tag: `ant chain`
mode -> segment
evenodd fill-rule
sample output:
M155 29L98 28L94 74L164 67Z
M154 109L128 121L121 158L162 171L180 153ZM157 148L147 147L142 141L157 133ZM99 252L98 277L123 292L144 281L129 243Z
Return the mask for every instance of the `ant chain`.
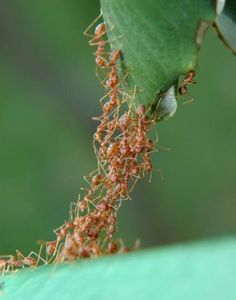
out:
M150 179L153 169L150 154L154 152L155 142L148 137L149 130L154 126L154 122L146 117L146 110L144 105L135 106L134 102L135 98L136 86L129 95L121 87L118 71L118 63L121 53L121 49L105 51L105 46L110 44L104 38L107 32L106 24L104 22L97 25L93 34L88 33L99 19L101 15L85 30L85 35L90 37L89 46L96 46L95 57L97 68L105 70L102 82L106 90L106 94L100 101L102 113L99 117L94 118L99 122L94 137L93 145L98 164L96 169L88 175L84 177L87 183L87 187L83 187L84 196L79 196L77 203L71 203L69 221L65 221L63 225L54 230L56 236L55 240L42 242L39 253L31 252L26 258L18 249L15 256L0 257L0 270L4 273L21 268L29 267L34 268L40 264L55 263L83 258L88 258L117 253L122 253L130 250L124 245L122 240L114 241L114 235L117 230L117 215L122 202L131 198L131 194L138 180L150 173ZM125 113L121 114L121 107L126 106ZM188 83L186 78L184 86Z
M114 241L114 235L117 230L117 214L122 202L131 198L130 194L134 188L136 182L147 174L152 174L151 152L154 152L154 142L148 137L148 133L154 122L147 119L144 105L135 108L134 102L136 86L130 95L124 92L121 87L117 64L121 54L121 49L105 51L105 46L109 44L104 38L107 32L106 23L97 24L93 35L88 33L101 16L100 16L86 29L85 34L90 37L89 46L96 46L95 57L96 67L102 71L104 78L100 81L106 90L106 94L100 101L102 114L94 119L99 122L94 137L93 145L98 164L96 169L84 178L87 183L87 187L80 188L85 192L84 196L79 198L78 202L71 205L70 214L70 221L65 223L54 231L57 237L56 241L46 242L46 262L57 262L93 257L120 252L127 252L128 250L121 242ZM125 113L121 114L121 108L129 102Z

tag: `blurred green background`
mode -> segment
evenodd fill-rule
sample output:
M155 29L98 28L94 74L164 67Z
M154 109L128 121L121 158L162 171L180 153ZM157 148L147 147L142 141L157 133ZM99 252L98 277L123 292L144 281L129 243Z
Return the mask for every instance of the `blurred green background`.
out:
M88 45L88 41L83 35L83 31L99 13L99 2L94 0L66 0L17 1L1 0L0 5L0 155L0 226L1 232L0 253L12 253L16 248L26 252L32 249L37 249L36 241L54 239L53 230L63 223L68 216L69 203L77 200L79 189L84 183L83 176L89 173L96 166L92 146L92 138L96 123L90 119L100 113L99 98L105 93L96 78L93 51ZM224 48L214 32L210 29L204 42L200 58L196 85L190 87L188 96L179 100L179 107L177 113L171 120L158 124L159 145L171 148L171 152L162 149L153 156L155 169L161 169L164 180L154 171L151 185L147 181L138 185L132 200L124 203L120 211L118 236L122 236L128 245L132 245L136 238L140 238L143 247L236 233L236 187L235 180L236 126L235 122L236 104L235 80L236 76L236 61L234 56ZM188 105L180 104L194 97L194 102Z

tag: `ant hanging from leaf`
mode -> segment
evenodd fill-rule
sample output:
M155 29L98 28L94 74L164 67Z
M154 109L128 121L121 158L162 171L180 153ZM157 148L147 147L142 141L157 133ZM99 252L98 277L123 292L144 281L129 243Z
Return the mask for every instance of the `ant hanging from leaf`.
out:
M195 78L196 72L194 70L190 70L186 76L185 77L182 83L180 89L179 87L179 91L180 95L185 95L187 92L187 85L196 83L194 81L193 83L194 76Z

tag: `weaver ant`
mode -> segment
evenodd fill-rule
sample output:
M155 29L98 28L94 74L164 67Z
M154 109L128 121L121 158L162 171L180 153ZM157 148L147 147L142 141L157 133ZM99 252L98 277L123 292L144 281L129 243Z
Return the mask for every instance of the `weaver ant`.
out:
M187 91L187 85L196 83L194 81L193 83L194 76L195 78L196 72L193 70L191 70L185 77L179 89L180 96L181 95L185 95Z
M102 11L99 16L90 24L84 32L84 35L92 38L89 42L89 44L90 46L97 45L97 41L103 36L106 34L106 24L103 22L97 25L94 31L94 35L88 34L89 31L102 16Z

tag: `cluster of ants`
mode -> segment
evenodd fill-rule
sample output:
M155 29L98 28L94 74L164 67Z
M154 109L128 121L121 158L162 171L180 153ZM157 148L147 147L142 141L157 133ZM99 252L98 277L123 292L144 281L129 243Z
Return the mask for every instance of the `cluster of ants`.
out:
M105 23L101 23L96 28L94 34L88 43L92 46L97 46L95 54L95 60L97 67L104 71L105 75L105 80L103 80L106 90L106 94L100 101L102 109L102 115L93 119L100 121L94 136L94 148L98 163L97 169L85 177L88 184L87 188L81 188L85 193L84 197L79 199L73 206L71 213L70 222L66 222L61 227L54 231L57 237L55 241L45 243L47 254L55 262L59 262L84 258L90 258L117 253L122 253L131 250L123 245L122 240L115 241L114 236L117 230L117 215L119 207L124 200L130 199L130 195L138 179L142 178L145 174L152 172L152 167L150 155L154 150L154 143L148 136L148 131L155 124L151 121L149 121L145 114L145 106L141 105L133 111L131 107L125 113L121 114L121 106L127 103L127 96L131 102L135 95L135 89L133 92L134 96L127 95L121 87L117 69L117 63L121 55L121 50L116 50L105 52L105 46L107 42L104 38L106 34L106 27Z
M26 267L36 267L40 262L44 264L55 263L83 258L90 258L130 251L129 247L125 247L122 240L115 241L114 236L117 230L117 214L122 202L129 199L136 183L147 174L151 175L153 170L150 156L154 151L155 141L149 138L148 134L151 128L155 125L153 121L147 118L145 105L134 106L135 88L130 95L122 89L117 67L121 54L121 50L116 50L105 52L105 47L108 42L104 38L106 34L106 23L100 23L96 28L89 42L90 46L97 46L95 57L96 64L105 74L104 84L106 89L106 94L100 101L102 108L102 115L93 119L100 121L94 136L94 148L98 163L97 169L84 178L89 186L81 189L86 193L76 203L72 203L70 211L70 219L54 231L57 239L42 243L38 254L34 252L25 257L21 252L17 251L16 256L0 257L0 269L4 272ZM192 83L195 72L191 70L184 79L179 90L180 95L186 94L187 84ZM122 114L121 107L128 104L128 110ZM45 246L45 254L42 258L42 251ZM97 21L97 18L88 29Z

